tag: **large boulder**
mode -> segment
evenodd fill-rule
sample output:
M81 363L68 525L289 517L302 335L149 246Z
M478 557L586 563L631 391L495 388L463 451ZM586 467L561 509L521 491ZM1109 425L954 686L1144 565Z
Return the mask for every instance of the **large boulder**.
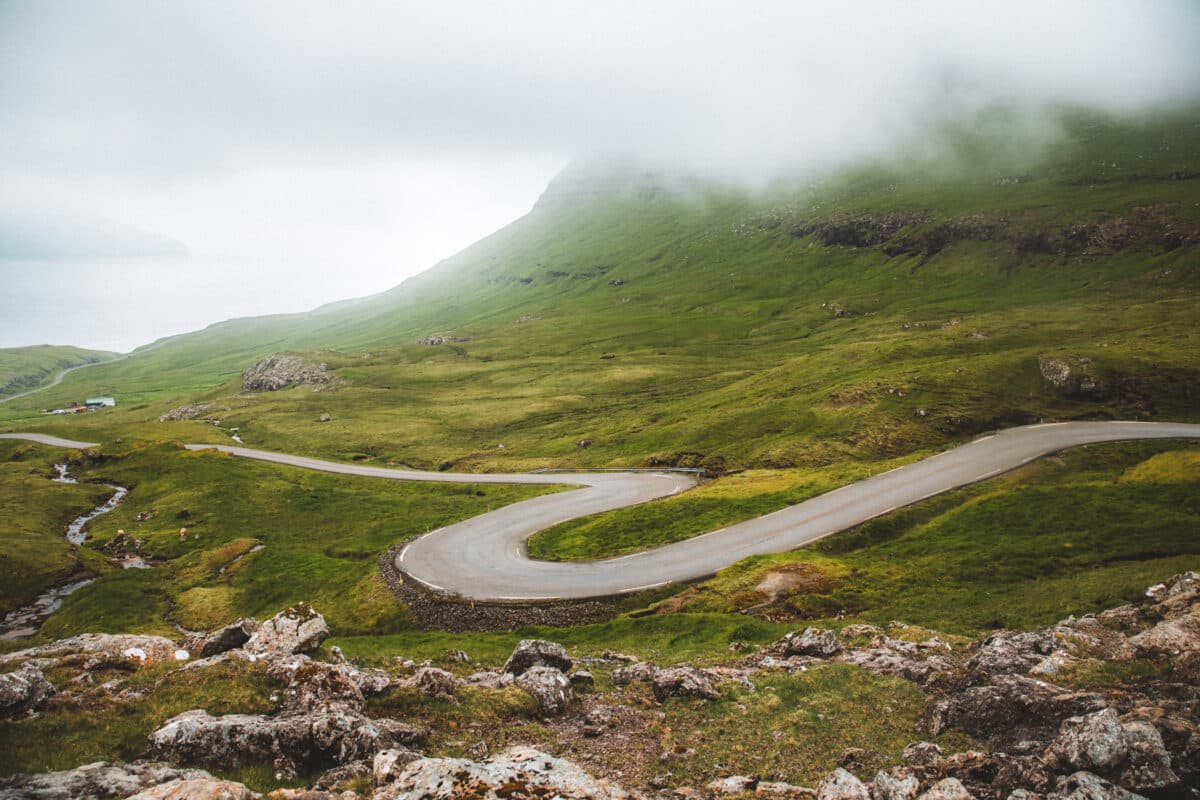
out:
M84 633L37 647L0 655L0 666L16 662L21 663L32 660L54 661L77 656L87 656L93 663L112 662L127 662L146 663L178 660L178 649L172 640L159 636L123 634ZM86 660L83 667L89 668Z
M537 703L539 713L546 716L552 716L565 713L573 697L570 679L562 672L549 666L534 666L522 672L516 679L516 684L532 696Z
M248 392L259 391L274 391L293 384L329 384L334 378L326 372L326 364L312 364L299 357L281 354L275 354L259 361L243 372L243 390Z
M269 655L285 655L310 652L317 649L329 635L329 629L322 615L306 603L299 603L280 612L262 624L244 644L243 649L251 653Z
M838 768L828 775L817 787L817 800L870 800L869 790L865 784L851 773L842 768Z
M1118 713L1113 709L1107 708L1093 714L1068 718L1062 721L1058 735L1047 750L1047 761L1057 764L1071 772L1081 771L1098 772L1110 770L1125 760L1128 752Z
M713 686L712 682L704 672L691 667L674 667L658 670L654 675L652 685L654 695L660 702L668 698L687 696L708 699L718 699L721 693Z
M504 666L504 671L516 676L535 666L540 666L553 668L563 672L569 671L573 664L562 645L544 640L521 640Z
M424 695L434 699L450 701L454 700L456 692L456 682L453 674L447 671L433 667L421 667L412 678L413 685Z
M638 662L616 669L611 673L610 680L614 686L623 686L637 682L652 682L658 671L657 667L649 662Z
M1172 759L1165 746L1162 736L1154 726L1144 720L1129 719L1122 721L1121 727L1126 753L1126 757L1117 781L1122 786L1140 792L1150 792L1177 785L1181 781L1172 768Z
M917 800L972 800L971 796L961 781L952 777L940 780L919 796Z
M1090 772L1082 771L1059 778L1055 791L1049 795L1050 800L1147 800L1143 796L1124 789Z
M260 794L253 792L241 783L210 778L192 778L175 780L141 791L127 800L259 800Z
M827 658L836 654L842 649L842 645L834 631L809 626L802 631L794 631L787 634L770 649L772 653L784 656L810 656L820 658Z
M182 713L170 719L149 737L151 752L172 762L201 765L221 769L236 769L249 764L270 761L299 765L319 761L338 764L373 757L378 751L401 745L415 745L424 737L423 730L389 719L372 719L355 710L333 705L328 710L275 716L234 714L214 717L199 709Z
M334 664L313 660L304 655L294 655L275 660L267 670L268 676L287 685L281 709L287 713L303 713L315 710L323 710L335 705L361 710L365 706L364 696L381 694L390 686L391 680L387 673L376 669L361 670L347 663Z
M920 782L909 768L898 767L890 770L877 772L872 785L873 800L913 800L917 795Z
M47 698L55 692L55 687L46 680L42 672L35 665L28 663L16 671L0 674L0 716L12 716L36 709L42 705Z
M575 764L526 747L514 747L482 762L450 758L425 758L409 763L396 780L378 790L374 796L375 800L405 800L418 797L424 800L458 800L467 796L478 800L496 800L519 797L552 797L564 800L625 800L631 796L627 791L607 781L593 778Z
M395 780L409 763L418 760L422 757L419 753L405 748L391 748L377 753L372 762L372 777L377 785L382 785Z
M183 643L183 648L189 651L194 658L208 658L244 646L259 628L261 623L252 618L243 618L224 627L206 634L201 634L190 637Z
M1103 708L1108 704L1102 696L1096 693L1072 691L1032 678L1011 674L995 676L991 685L970 688L937 702L931 714L930 729L936 735L947 728L956 728L999 747L1022 741L1047 741L1055 735L1061 722L1070 717L1087 715Z
M149 787L176 780L211 779L211 774L200 770L184 769L157 762L116 765L105 762L95 762L69 770L31 774L18 774L0 779L0 798L30 800L63 800L125 798Z

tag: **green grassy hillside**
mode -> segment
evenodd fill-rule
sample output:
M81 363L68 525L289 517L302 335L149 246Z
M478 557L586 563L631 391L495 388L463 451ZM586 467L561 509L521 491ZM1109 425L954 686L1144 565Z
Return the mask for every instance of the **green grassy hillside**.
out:
M781 184L753 193L653 176L594 184L565 173L529 215L388 293L303 314L227 322L143 348L124 361L87 371L90 390L119 397L119 409L83 419L39 421L45 429L85 437L223 439L221 432L199 422L158 425L157 416L184 402L204 401L249 444L436 468L520 470L538 466L700 463L713 469L814 467L845 460L873 461L938 447L991 428L1051 418L1121 417L1195 419L1200 389L1200 268L1200 110L1135 120L1063 112L1063 137L1040 145L999 135L944 129L937 159L916 153L842 170L805 185ZM297 352L328 365L345 383L322 393L303 388L243 396L239 373L264 354ZM0 408L0 428L29 428L34 405L79 394L75 376L43 398ZM417 343L433 333L461 340L438 345Z
M39 345L17 348L0 348L0 399L48 384L59 371L73 367L113 359L117 354L66 346Z

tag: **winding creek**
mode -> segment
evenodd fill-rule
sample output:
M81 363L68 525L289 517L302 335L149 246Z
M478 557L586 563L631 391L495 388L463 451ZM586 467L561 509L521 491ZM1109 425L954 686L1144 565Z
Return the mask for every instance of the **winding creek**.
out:
M46 619L61 608L64 598L93 582L94 578L70 581L51 588L28 604L9 611L0 622L0 639L17 639L35 635ZM77 546L82 545L87 536L86 526L94 519L112 511L123 502L129 490L116 484L102 484L113 490L114 494L89 512L76 518L66 526L64 534L67 540ZM152 566L139 556L128 556L120 559L113 559L113 563L124 568L148 568ZM68 464L54 464L55 476L50 479L60 483L73 484L79 482L68 473Z

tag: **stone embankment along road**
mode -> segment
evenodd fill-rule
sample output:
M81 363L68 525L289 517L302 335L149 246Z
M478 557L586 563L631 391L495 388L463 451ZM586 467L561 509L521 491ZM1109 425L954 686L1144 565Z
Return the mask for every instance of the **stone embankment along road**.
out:
M561 563L530 560L524 544L532 534L560 522L677 494L695 485L691 477L662 473L619 473L570 475L434 473L346 464L226 445L187 445L194 450L212 448L240 456L322 471L395 480L552 485L572 484L581 488L527 500L431 532L408 543L397 557L397 567L406 575L443 594L486 602L523 602L602 597L700 578L751 555L787 551L940 493L992 477L1059 450L1103 442L1142 439L1200 438L1200 425L1180 423L1120 422L1073 422L1025 426L995 433L923 460L841 488L780 511L679 542L630 555L597 561ZM24 438L72 448L90 445L37 434L0 434L3 438Z

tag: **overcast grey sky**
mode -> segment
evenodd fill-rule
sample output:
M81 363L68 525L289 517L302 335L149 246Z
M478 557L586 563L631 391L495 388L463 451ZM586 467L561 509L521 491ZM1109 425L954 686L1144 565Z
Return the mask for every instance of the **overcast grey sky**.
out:
M1200 3L1090 0L975 2L572 2L212 2L0 0L0 346L53 342L124 350L229 317L296 310L389 288L527 211L550 177L576 153L624 153L652 162L754 178L780 170L834 162L886 146L933 114L1001 101L1074 102L1130 111L1197 97L1200 80Z

